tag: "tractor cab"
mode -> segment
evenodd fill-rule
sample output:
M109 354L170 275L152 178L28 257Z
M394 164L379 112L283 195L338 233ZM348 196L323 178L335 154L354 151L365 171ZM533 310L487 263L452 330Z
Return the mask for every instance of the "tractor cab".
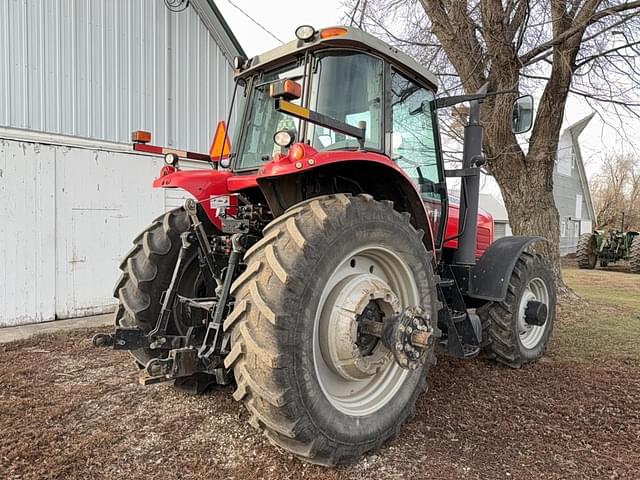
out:
M447 200L445 178L440 150L438 126L433 102L437 88L435 76L424 67L402 53L360 30L343 27L336 27L319 30L309 37L310 26L297 29L298 39L263 55L248 59L236 59L237 103L237 122L232 155L222 163L235 172L246 173L262 169L266 163L281 155L299 151L300 145L307 151L327 156L334 152L350 152L355 160L358 152L371 152L383 157L413 183L430 214L434 236L442 238L441 220L446 219ZM383 182L390 180L383 177L376 180Z

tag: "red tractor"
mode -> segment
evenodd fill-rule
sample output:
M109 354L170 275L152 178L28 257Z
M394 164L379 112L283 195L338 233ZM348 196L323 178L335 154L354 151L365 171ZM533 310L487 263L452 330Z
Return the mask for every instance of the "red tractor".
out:
M478 236L478 198L482 135L479 106L488 95L513 95L512 125L515 134L531 128L533 109L531 96L517 97L517 92L493 92L436 99L436 76L403 53L358 29L339 27L318 30L306 25L296 30L296 40L252 59L236 58L235 137L230 148L225 128L219 127L209 156L152 146L142 132L135 133L135 150L166 154L167 163L154 183L155 188L181 188L192 194L183 207L159 216L136 240L123 262L114 295L119 300L114 334L94 336L94 345L130 351L140 367L142 384L171 381L178 387L199 393L210 384L237 384L233 399L243 402L250 414L250 422L276 444L304 460L325 465L352 462L394 435L414 412L417 397L425 390L436 347L459 359L483 354L515 368L540 359L551 336L556 302L553 276L541 257L526 250L542 238L512 236L492 242L491 218L481 217L482 238ZM462 102L470 102L461 169L444 170L436 111ZM459 207L450 207L445 178L458 177L462 183ZM177 163L182 157L211 160L212 169L183 171ZM454 211L458 222L446 221Z

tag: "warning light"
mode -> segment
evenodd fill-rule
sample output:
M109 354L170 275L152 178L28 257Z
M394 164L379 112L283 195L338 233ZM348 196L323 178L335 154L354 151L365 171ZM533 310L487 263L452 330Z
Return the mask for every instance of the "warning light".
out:
M131 137L133 142L142 143L149 143L151 140L151 133L147 131L138 130L133 132L132 133Z
M320 38L323 39L340 36L346 35L348 32L347 28L341 27L330 27L332 28L327 28L320 31Z
M295 144L290 148L289 153L291 159L296 161L300 160L304 157L305 153L304 148L301 144L297 143L299 144Z
M285 79L277 82L275 82L270 85L270 96L275 99L278 98L283 98L288 101L298 99L301 97L302 91L302 87L299 83L289 79Z

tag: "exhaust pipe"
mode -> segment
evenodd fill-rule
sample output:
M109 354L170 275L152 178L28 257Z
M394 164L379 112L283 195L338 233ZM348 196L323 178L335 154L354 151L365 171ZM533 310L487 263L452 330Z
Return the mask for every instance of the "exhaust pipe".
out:
M477 220L479 199L480 177L480 167L484 162L482 155L483 128L480 123L480 107L482 99L470 100L469 120L464 130L463 163L462 167L465 173L461 176L461 187L458 231L460 235L458 239L458 248L455 253L454 258L455 263L469 265L475 265L476 261L477 229ZM481 94L486 94L488 84L486 84L476 93Z

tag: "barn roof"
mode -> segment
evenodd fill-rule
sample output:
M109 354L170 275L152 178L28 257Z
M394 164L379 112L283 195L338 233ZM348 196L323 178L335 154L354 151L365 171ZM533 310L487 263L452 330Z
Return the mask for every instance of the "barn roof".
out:
M246 57L246 54L236 37L213 0L191 0L191 4L197 12L205 25L223 51L225 56L232 65L234 56L239 56Z
M575 154L575 159L582 188L584 193L587 206L589 213L590 219L595 222L596 217L585 170L578 137L584 130L595 114L595 111L580 120L570 125L562 132L561 137L565 137L571 140L572 147Z

